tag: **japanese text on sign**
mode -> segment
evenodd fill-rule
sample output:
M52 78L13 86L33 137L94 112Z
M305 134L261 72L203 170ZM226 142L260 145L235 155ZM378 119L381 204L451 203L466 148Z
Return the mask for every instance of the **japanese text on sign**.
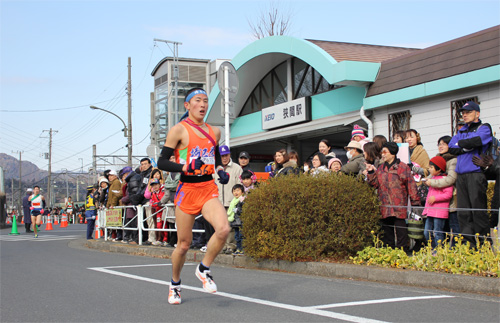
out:
M122 209L109 209L107 210L106 211L106 226L122 226Z

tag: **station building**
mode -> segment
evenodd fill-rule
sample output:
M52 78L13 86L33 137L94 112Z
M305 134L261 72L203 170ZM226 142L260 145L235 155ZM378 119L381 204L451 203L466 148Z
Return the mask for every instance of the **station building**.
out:
M331 142L337 154L344 155L343 147L349 142L353 125L357 124L364 128L369 137L380 134L390 138L395 131L415 128L421 135L423 144L431 157L437 153L437 141L442 135L454 135L459 119L458 110L465 101L473 100L481 104L481 121L490 123L494 132L500 132L500 25L424 49L408 48L301 39L287 36L276 36L263 38L248 45L231 60L239 79L239 89L231 110L230 143L233 160L237 159L238 152L245 150L251 155L253 169L260 171L278 149L296 150L303 162L317 151L319 140L326 138ZM205 60L206 74L204 87L209 93L209 112L205 121L213 125L224 126L224 119L221 113L222 97L214 78L221 60L209 62ZM153 73L156 81L159 76L160 64Z

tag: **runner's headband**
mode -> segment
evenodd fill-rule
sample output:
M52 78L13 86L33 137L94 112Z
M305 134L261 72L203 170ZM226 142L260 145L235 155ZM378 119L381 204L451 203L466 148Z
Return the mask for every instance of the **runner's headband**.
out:
M196 90L192 92L185 98L185 102L189 102L194 96L199 94L203 94L208 96L206 92L204 90L200 89L198 90Z

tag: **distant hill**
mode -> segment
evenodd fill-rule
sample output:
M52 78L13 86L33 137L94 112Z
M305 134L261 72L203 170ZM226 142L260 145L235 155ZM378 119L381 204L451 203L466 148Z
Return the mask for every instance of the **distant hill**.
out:
M16 158L11 156L4 153L0 153L0 166L3 167L5 179L8 180L12 178L19 179L19 160ZM36 165L28 161L22 161L22 181L26 183L31 183L39 180L43 178L48 176L48 172L44 170L39 169Z

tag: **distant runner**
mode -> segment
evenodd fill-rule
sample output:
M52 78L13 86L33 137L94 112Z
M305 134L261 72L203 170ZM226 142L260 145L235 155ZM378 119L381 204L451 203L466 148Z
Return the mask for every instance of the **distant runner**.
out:
M31 221L33 225L34 235L35 233L35 238L38 238L38 227L41 223L41 218L44 211L45 198L40 194L40 190L39 186L34 186L32 195L28 198L31 204Z
M74 208L73 202L71 196L69 196L65 205L66 209L66 213L68 218L68 223L70 222L69 220L74 218L72 216L73 214L73 206Z

